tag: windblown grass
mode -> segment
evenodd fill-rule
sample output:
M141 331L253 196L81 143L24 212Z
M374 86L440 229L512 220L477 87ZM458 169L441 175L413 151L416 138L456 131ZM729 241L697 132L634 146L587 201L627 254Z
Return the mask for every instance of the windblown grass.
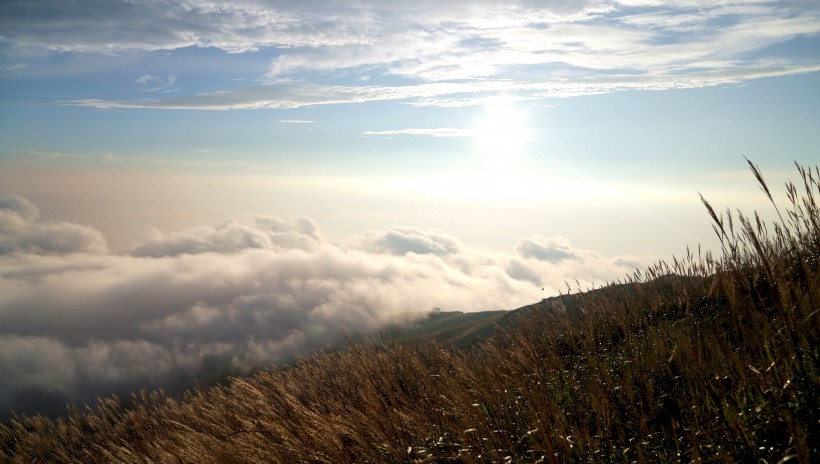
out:
M280 462L785 462L815 463L820 455L820 349L818 343L818 311L820 304L820 215L816 201L820 191L820 171L798 167L803 185L787 185L788 206L778 210L780 222L765 224L757 215L719 214L704 200L723 248L721 257L692 252L602 290L566 297L574 318L554 308L533 309L516 330L505 332L468 350L437 343L349 345L348 349L315 354L290 367L268 371L206 390L194 390L177 400L157 392L135 395L134 406L126 409L114 398L101 400L97 410L73 411L68 418L21 417L0 429L0 458L6 462L235 463ZM758 168L749 163L766 196L773 198Z

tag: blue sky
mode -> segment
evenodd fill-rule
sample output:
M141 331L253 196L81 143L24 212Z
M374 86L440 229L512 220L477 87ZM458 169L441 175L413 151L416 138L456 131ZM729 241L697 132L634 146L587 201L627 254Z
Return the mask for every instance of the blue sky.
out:
M743 155L760 165L773 187L794 176L793 162L816 164L820 154L820 6L816 1L591 0L538 2L330 1L93 1L51 2L32 0L0 3L0 296L0 354L0 376L18 379L0 394L0 407L9 408L33 389L49 387L53 398L79 399L123 385L162 385L176 368L196 374L201 356L218 356L236 373L326 341L317 335L349 327L375 327L396 314L435 306L466 311L515 307L566 289L565 281L595 286L696 246L715 247L709 220L697 196L700 191L716 206L771 213L747 169ZM164 361L137 379L120 365L142 352ZM122 297L158 309L151 313L110 311ZM69 316L80 320L72 330L51 323ZM42 373L76 365L53 379ZM249 327L273 327L266 339ZM88 383L95 375L107 382Z
M818 90L818 10L813 2L585 2L521 3L517 4L401 2L240 3L80 2L64 5L7 2L3 4L1 154L6 173L24 181L15 171L20 163L51 169L84 167L104 176L115 164L117 169L179 171L198 170L343 180L372 184L375 195L385 179L415 178L411 184L429 186L424 177L461 179L506 165L507 177L551 180L638 183L675 177L683 190L707 190L714 185L697 176L743 169L742 154L770 170L790 169L791 161L810 162L816 157ZM139 239L140 226L187 226L158 219L115 233L111 224L123 220L110 215L91 218L120 252ZM527 140L510 142L523 134L497 134L481 138L497 107L514 107ZM634 243L608 251L652 257L666 255L677 250L633 233ZM540 224L476 236L479 246L506 247L517 236L539 231ZM511 209L537 198L546 217L559 214L549 206L551 191L514 193L501 184ZM388 221L360 221L348 227L343 221L325 226L345 233L362 232L355 227L389 227ZM219 216L258 206L276 212L280 203L245 206L239 202L235 207L207 213ZM401 223L446 227L419 214ZM329 201L288 212L313 215L312 209L338 207ZM572 236L581 231L552 228L545 233ZM60 197L59 192L35 192L27 188L28 195ZM647 195L669 183L643 185ZM686 242L707 241L708 237L686 235ZM483 213L475 204L467 205L471 216ZM66 204L64 219L76 219ZM578 208L577 215L595 214Z

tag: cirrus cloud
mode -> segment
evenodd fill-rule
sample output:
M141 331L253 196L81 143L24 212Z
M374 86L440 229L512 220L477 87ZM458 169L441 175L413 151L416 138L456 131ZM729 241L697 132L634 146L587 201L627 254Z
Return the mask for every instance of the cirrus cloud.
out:
M816 72L820 71L820 63L793 64L777 61L750 64L742 69L720 62L710 63L710 69L669 75L622 73L609 73L578 78L560 77L538 81L514 81L446 82L396 86L329 86L298 82L282 82L244 87L235 89L155 100L144 99L124 101L93 99L65 100L58 102L64 105L83 106L101 109L147 109L194 110L288 109L328 105L351 104L379 101L397 101L415 106L460 107L484 105L496 102L499 94L505 94L508 101L534 101L540 99L559 99L610 93L628 90L652 90L689 89L740 84L747 80ZM469 135L468 131L432 133L429 129L414 129L416 135ZM365 135L386 135L376 132Z
M3 2L0 11L0 47L17 50L108 54L210 48L231 54L265 54L269 66L259 77L264 83L243 88L220 85L191 94L145 100L142 93L131 99L74 98L63 103L102 108L218 109L289 108L314 105L407 99L410 104L452 106L489 97L475 92L506 92L523 99L557 98L634 89L651 90L735 84L757 78L819 71L817 55L805 52L820 38L820 7L814 2L762 2L755 0L715 2L660 2L591 0L574 2L421 2L270 2L240 1L225 5L203 0L183 4L162 0L135 3L86 0L59 4L38 0ZM179 91L175 73L162 77L145 73L135 80L155 92ZM386 84L349 86L327 85L341 77L372 81L374 77ZM802 39L812 43L785 56L776 46ZM450 86L430 88L436 83Z

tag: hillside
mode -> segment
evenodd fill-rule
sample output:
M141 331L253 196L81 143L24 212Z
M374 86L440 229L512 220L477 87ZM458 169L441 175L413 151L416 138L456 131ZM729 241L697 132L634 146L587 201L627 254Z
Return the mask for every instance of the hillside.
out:
M235 379L228 385L191 391L182 399L169 398L159 392L135 394L135 406L125 410L117 399L102 399L97 410L75 411L67 420L25 416L0 429L0 461L16 463L44 462L197 463L321 462L734 462L811 463L820 455L820 267L820 170L801 169L802 195L794 185L787 188L791 204L779 208L783 221L765 225L754 216L720 216L704 201L724 248L722 256L688 254L600 290L549 299L510 312L468 313L436 312L405 333L385 331L381 339L313 355L292 366L258 373L253 378ZM756 166L751 168L768 197L772 197Z
M553 311L566 315L576 320L582 312L593 309L603 302L620 299L625 297L634 298L640 294L665 295L674 295L676 291L682 290L688 285L692 285L697 278L670 274L655 278L648 282L633 282L629 284L614 284L580 293L562 295L546 298L541 301L512 310L484 311L466 313L459 311L444 311L437 308L409 324L404 323L387 326L376 335L372 334L358 341L363 341L375 339L396 342L422 342L435 341L461 348L469 347L479 342L488 340L500 332L519 329L522 323L534 314Z
M443 311L436 309L416 320L408 326L407 324L398 324L386 327L379 333L381 339L402 342L414 342L437 341L452 344L459 347L465 347L493 336L499 326L503 327L508 325L507 318L510 313L509 311L486 311L465 313L460 311Z
M571 319L577 319L581 313L590 310L606 301L621 299L625 297L634 298L640 295L673 295L689 286L698 283L699 277L668 274L654 278L647 282L632 282L628 284L613 284L579 293L554 296L513 310L481 311L476 312L446 311L436 308L409 323L403 322L387 326L378 333L362 338L358 341L376 340L400 342L420 342L435 341L462 348L487 340L500 332L519 329L523 321L535 314L553 311L562 314L566 313Z

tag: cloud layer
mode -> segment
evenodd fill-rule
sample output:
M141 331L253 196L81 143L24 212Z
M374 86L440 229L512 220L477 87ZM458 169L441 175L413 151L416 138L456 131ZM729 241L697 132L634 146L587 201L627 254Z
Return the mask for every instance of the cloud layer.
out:
M294 355L340 342L344 335L376 330L380 325L435 306L450 310L511 309L562 290L566 281L579 280L582 286L621 277L637 263L627 257L611 257L573 247L567 239L535 236L520 239L512 252L475 250L445 232L403 226L385 230L371 230L349 240L345 246L326 241L314 220L306 217L284 219L273 216L256 216L245 224L231 219L217 226L201 226L167 233L154 230L127 255L108 254L99 233L85 226L38 222L36 206L20 196L7 196L1 201L3 222L6 252L0 257L0 378L6 379L0 388L0 410L4 416L10 411L62 413L66 402L91 402L95 396L147 387L180 388L190 386L194 379L206 384L225 374L244 374L255 368L292 360ZM77 231L84 231L95 240L76 242ZM49 237L35 247L30 236L45 236ZM46 245L73 243L73 247Z
M0 256L19 253L50 255L54 254L87 253L103 253L107 251L107 244L101 233L92 227L84 226L67 222L38 222L39 210L36 205L24 198L14 194L0 195Z
M702 1L684 0L671 2L590 0L550 2L514 1L401 2L387 1L276 2L238 1L226 5L205 0L180 3L163 0L138 2L87 0L56 5L43 0L3 2L0 8L0 45L14 53L67 52L106 54L182 50L188 47L213 48L231 54L265 54L270 59L261 83L241 88L218 86L218 90L167 98L145 99L145 93L129 100L77 99L65 103L103 108L217 109L285 108L325 104L406 99L417 105L454 106L480 103L494 92L505 91L525 100L585 95L629 89L691 88L742 82L749 79L820 70L820 62L808 44L785 56L776 46L801 38L816 43L820 32L820 6L812 1L766 2L755 0ZM146 92L176 92L177 75L159 76L145 74L136 78ZM350 86L349 81L364 82L379 80L380 84Z

